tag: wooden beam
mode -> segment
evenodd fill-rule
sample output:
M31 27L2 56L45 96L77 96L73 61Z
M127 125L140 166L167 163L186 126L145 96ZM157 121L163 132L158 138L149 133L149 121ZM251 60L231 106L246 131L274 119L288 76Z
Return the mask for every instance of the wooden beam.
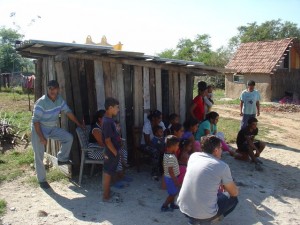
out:
M34 82L35 82L34 88L35 100L36 101L44 94L43 89L43 73L42 69L43 65L43 60L42 58L38 58L36 64L36 78Z
M133 88L134 94L134 125L137 127L141 127L143 124L143 88L142 84L143 80L142 72L142 67L138 66L135 66L134 69L134 84Z
M119 99L119 104L120 110L119 114L122 133L122 137L125 139L127 139L126 128L126 113L125 100L124 81L124 77L123 68L122 64L116 64L116 72L117 90L118 88L117 97L118 101Z
M98 60L94 61L94 70L95 74L94 75L96 91L97 101L97 106L98 110L103 109L105 109L104 105L105 101L105 91L103 74L103 70L102 61Z
M144 121L146 120L148 115L150 111L150 92L149 85L150 87L149 80L149 68L145 67L143 67L143 90L144 108Z
M186 117L187 102L186 101L186 89L187 91L186 82L186 74L182 73L181 73L179 77L180 83L180 95L179 99L180 103L180 120L182 124L185 121Z
M162 111L162 92L161 75L161 69L155 69L155 75L156 91L156 96L157 110Z

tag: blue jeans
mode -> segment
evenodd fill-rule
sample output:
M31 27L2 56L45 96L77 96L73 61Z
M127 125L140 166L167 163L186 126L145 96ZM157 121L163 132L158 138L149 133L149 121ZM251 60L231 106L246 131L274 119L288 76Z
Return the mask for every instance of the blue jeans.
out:
M193 218L188 216L190 225L210 225L212 220L213 220L221 216L223 216L225 217L233 211L238 203L238 198L236 197L232 197L228 198L227 196L222 193L218 193L218 201L217 203L219 208L217 214L211 218L205 219L199 219Z
M70 133L63 129L56 127L46 127L41 125L41 130L43 134L46 139L51 139L59 141L61 145L60 149L57 155L57 159L64 162L69 160L69 156L71 149L73 141L73 137ZM40 141L39 137L33 126L32 125L31 131L32 129L32 146L34 151L35 167L37 175L37 178L39 182L45 182L46 180L46 173L45 168L43 162L45 147Z
M242 118L241 125L240 129L241 128L242 129L246 127L247 127L248 123L248 120L251 118L256 117L256 114L244 114Z

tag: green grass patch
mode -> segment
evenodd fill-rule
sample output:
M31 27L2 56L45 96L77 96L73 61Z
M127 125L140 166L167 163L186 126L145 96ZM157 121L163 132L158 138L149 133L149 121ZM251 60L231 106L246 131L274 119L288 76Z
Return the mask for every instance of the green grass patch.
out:
M0 216L4 215L6 211L7 204L5 200L1 199L0 200Z
M218 124L218 131L222 132L225 134L225 138L227 142L231 143L235 143L237 135L240 129L240 120L238 120L230 118L226 118L220 117ZM270 131L271 129L275 129L279 130L278 129L277 127L270 126L272 125L265 126L265 124L261 124L258 128L259 128L259 132L256 138L260 140L271 142L275 141L274 140L274 139L269 137Z
M29 149L22 152L14 151L9 151L5 153L0 155L0 183L4 181L10 181L15 179L18 177L23 175L25 170L29 168L30 164L34 162L33 151Z
M60 171L59 169L55 168L51 168L48 172L47 170L46 178L47 176L47 181L50 183L55 182L59 182L68 183L69 180L67 176ZM25 181L28 183L32 186L37 187L39 186L38 180L37 180L36 176L31 176Z

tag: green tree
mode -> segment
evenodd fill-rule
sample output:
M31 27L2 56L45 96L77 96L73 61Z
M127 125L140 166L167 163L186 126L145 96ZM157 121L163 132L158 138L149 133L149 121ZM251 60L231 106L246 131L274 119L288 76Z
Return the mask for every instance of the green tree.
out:
M229 43L229 47L234 50L242 43L259 41L272 40L276 40L286 38L292 38L290 37L300 38L300 29L297 24L288 21L282 22L281 19L267 21L259 25L257 22L249 23L245 26L241 26L237 28L238 30L238 34L230 39Z
M22 72L24 68L26 72L33 72L34 70L34 66L33 61L25 58L22 58L19 54L18 55L14 46L16 40L20 40L24 36L17 31L10 28L1 27L0 30L0 72L10 72L8 73L17 72Z

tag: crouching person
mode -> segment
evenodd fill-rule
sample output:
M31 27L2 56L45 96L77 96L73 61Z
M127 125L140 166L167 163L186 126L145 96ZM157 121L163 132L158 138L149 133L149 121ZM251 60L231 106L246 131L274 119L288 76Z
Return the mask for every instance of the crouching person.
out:
M222 147L221 140L214 136L209 136L203 140L203 152L197 152L192 154L189 159L186 173L178 198L178 204L182 213L184 213L189 219L189 224L196 225L211 224L212 221L218 220L226 216L234 210L238 202L237 195L238 197L238 189L232 178L230 168L225 162L221 161ZM218 192L220 185L223 185L226 192Z
M73 163L69 160L69 156L73 141L73 137L70 133L63 129L57 127L60 112L64 112L70 120L77 124L78 127L84 128L84 125L81 124L74 115L63 99L59 94L59 85L56 80L52 80L48 82L47 89L47 94L38 99L34 106L31 129L32 133L32 144L34 152L35 166L37 177L40 187L46 189L51 187L46 180L46 173L45 168L43 162L45 147L47 143L47 139L51 139L59 141L61 143L61 147L57 155L58 165L72 164Z

